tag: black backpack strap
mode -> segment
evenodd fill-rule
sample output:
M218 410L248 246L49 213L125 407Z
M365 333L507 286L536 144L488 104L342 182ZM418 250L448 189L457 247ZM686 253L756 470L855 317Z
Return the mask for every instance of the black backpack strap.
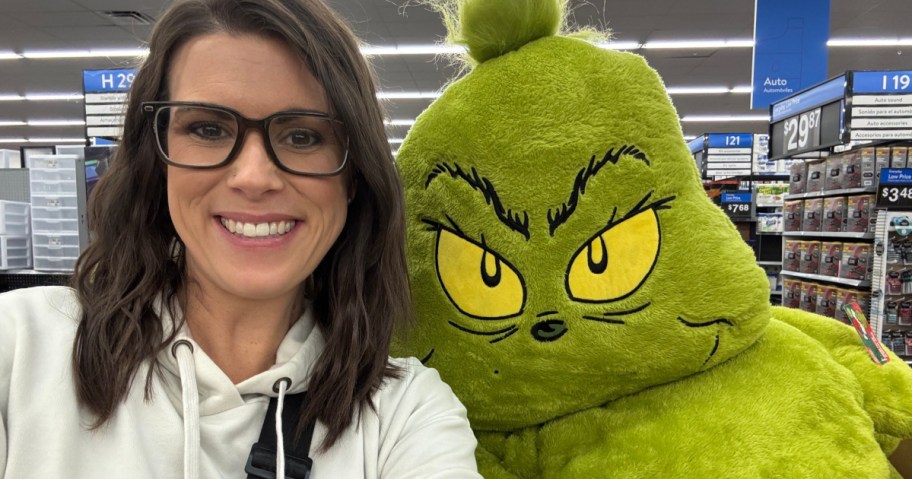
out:
M286 395L283 402L282 425L285 448L285 477L289 479L308 479L313 463L309 456L309 452L315 427L315 420L309 421L302 436L299 441L294 440L295 433L303 407L306 403L306 392L302 393ZM276 479L276 461L277 447L275 429L275 419L277 407L277 398L271 398L268 407L258 441L253 445L244 470L248 475L248 479Z

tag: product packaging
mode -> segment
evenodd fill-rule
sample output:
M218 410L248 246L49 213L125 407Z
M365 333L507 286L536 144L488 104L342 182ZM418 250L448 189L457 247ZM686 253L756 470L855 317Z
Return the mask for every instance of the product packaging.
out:
M801 255L799 271L803 273L814 274L818 274L820 267L820 257L821 243L818 241L805 241L800 247Z
M838 154L830 156L826 160L826 173L824 189L827 190L835 190L843 188L843 177L842 173L843 165L843 155Z
M840 232L844 231L845 225L846 203L846 197L829 197L824 199L823 210L823 217L821 230L825 232Z
M799 309L809 312L815 313L816 311L817 292L818 286L816 283L803 282L801 292Z
M802 226L803 216L803 200L795 200L793 201L787 201L784 203L783 214L783 229L785 232L796 231L800 231Z
M842 253L843 243L841 242L821 242L819 274L827 276L838 277Z
M789 278L783 278L782 306L792 308L800 308L801 286L801 281Z
M827 317L834 318L837 300L837 287L820 285L817 289L816 313Z
M803 214L802 231L818 232L821 231L823 215L823 210L824 198L815 198L811 199L805 200L803 208Z
M863 233L868 231L870 219L871 206L874 202L874 195L856 195L847 197L847 209L845 217L845 231L850 232Z
M856 151L851 151L843 154L843 158L842 183L844 188L860 188L862 185L862 166L860 153Z
M871 256L871 244L863 243L844 243L842 256L839 271L839 277L848 279L859 280L870 280L872 275L873 263Z
M807 167L807 180L806 193L823 191L826 179L827 163L824 159L820 161L808 162Z
M909 147L895 146L891 148L891 153L890 168L906 168L908 159Z
M790 170L790 174L789 193L792 194L806 193L807 177L807 163L799 160L792 163Z
M787 239L784 245L782 270L798 272L800 267L801 253L801 245L804 241Z

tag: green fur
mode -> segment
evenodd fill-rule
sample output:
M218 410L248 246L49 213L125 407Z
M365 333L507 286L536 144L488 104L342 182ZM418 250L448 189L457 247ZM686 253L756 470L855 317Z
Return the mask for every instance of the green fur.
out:
M463 401L480 441L478 460L485 477L823 477L891 477L886 455L900 438L912 437L912 405L901 401L912 388L912 373L902 364L874 367L846 326L811 315L769 308L767 279L733 225L705 194L670 101L657 74L639 56L602 49L578 39L547 35L486 60L451 86L418 119L399 151L398 162L406 184L409 262L419 324L395 345L395 354L427 358ZM633 248L609 249L606 271L579 276L575 260L588 253L593 265L601 259L600 238L613 248L634 237ZM512 14L525 26L524 1L512 0L502 13L488 12L509 33ZM563 321L567 332L553 341L538 341L533 334L548 319ZM587 293L570 280L581 277L607 286L604 301L581 300ZM643 216L619 221L640 204ZM606 163L603 158L626 147L625 153ZM650 245L657 230L661 240L656 253ZM555 229L554 216L567 217ZM592 319L624 320L616 325Z

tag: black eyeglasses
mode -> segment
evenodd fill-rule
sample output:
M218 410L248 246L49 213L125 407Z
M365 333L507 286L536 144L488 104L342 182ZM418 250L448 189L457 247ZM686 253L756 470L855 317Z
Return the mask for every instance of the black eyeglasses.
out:
M143 113L152 118L155 136L160 155L165 162L173 166L196 169L210 169L222 167L233 161L239 152L248 129L258 130L263 136L267 155L278 168L289 173L304 176L331 176L340 173L346 164L348 155L347 140L342 123L325 113L313 111L292 111L278 112L260 120L249 119L233 109L213 104L190 102L155 102L141 103Z

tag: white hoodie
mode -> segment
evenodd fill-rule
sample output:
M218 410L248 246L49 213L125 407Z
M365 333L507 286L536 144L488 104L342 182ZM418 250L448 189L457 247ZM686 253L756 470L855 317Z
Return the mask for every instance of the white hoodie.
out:
M93 431L88 428L94 418L76 404L71 357L80 308L75 293L67 287L43 287L0 293L0 479L41 478L246 478L244 467L252 444L258 439L274 384L281 378L291 378L290 394L306 390L310 368L324 347L324 338L307 312L293 326L277 350L276 363L271 369L234 385L183 329L174 342L187 341L193 347L168 347L157 357L163 374L154 376L151 401L144 401L146 365L140 369L124 402L103 428ZM476 443L462 405L435 372L412 358L392 361L406 370L401 380L389 379L374 396L375 412L367 408L326 454L316 452L327 430L318 421L311 448L312 479L363 478L478 478L474 456ZM175 358L183 356L183 366Z

